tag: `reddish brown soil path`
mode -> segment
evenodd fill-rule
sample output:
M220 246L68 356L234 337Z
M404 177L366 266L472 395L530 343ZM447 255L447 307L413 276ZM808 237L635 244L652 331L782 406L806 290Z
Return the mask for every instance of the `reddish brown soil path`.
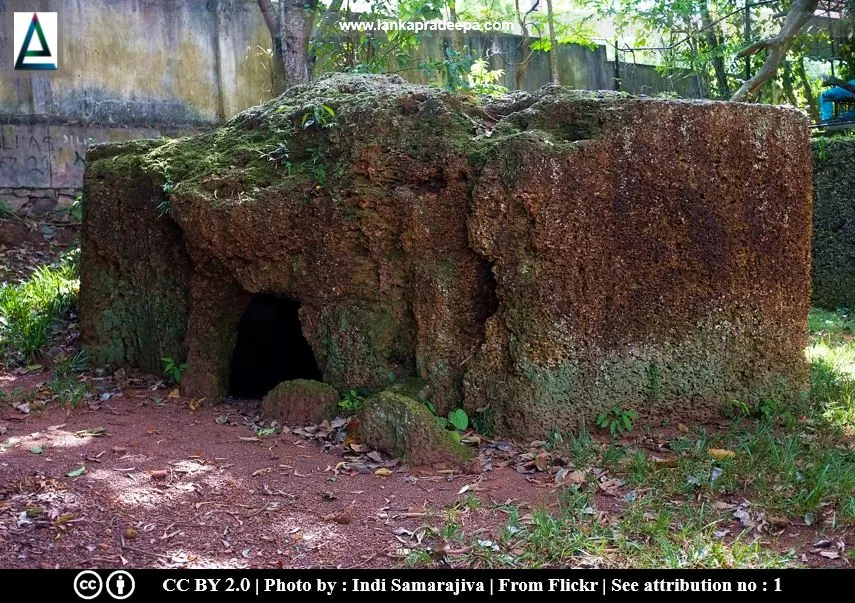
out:
M394 533L443 523L443 507L464 497L457 495L464 485L477 483L478 497L486 503L544 503L545 488L537 488L510 467L479 475L459 475L431 469L411 470L391 462L391 476L380 476L368 467L344 468L345 456L323 452L317 444L292 435L257 437L247 426L216 423L225 413L234 418L243 409L223 404L191 412L187 400L166 399L161 407L150 404L151 393L144 390L105 401L99 410L51 408L38 415L14 416L9 408L0 417L9 445L0 455L0 567L130 566L135 567L386 567L400 563L402 545ZM461 519L468 534L480 527L492 533L506 517L499 511L474 512ZM87 471L77 477L69 477L82 467Z
M442 528L448 507L475 495L481 505L454 518L469 540L496 541L507 518L505 505L516 506L524 513L543 507L557 514L560 490L549 473L521 474L514 469L522 449L509 446L505 461L494 456L491 472L457 473L442 467L410 468L384 456L351 453L349 447L309 440L291 433L258 437L255 403L245 402L196 407L189 399L168 397L168 390L130 389L93 405L68 411L50 404L46 410L25 414L0 403L0 567L39 568L72 567L221 567L302 568L401 567L410 547L435 549L434 559L441 567L450 545L434 532L420 544L413 539L421 527ZM846 559L830 560L811 553L812 543L824 536L808 527L774 536L763 535L763 545L779 551L795 550L804 564L815 566L846 567ZM39 390L44 372L33 375L0 375L0 386L6 393ZM596 497L596 513L620 515L620 497ZM732 534L741 530L734 520ZM849 542L852 534L838 535Z

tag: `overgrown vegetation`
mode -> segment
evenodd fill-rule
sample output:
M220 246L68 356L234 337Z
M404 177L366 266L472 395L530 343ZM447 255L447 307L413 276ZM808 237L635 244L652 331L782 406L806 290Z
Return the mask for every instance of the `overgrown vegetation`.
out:
M85 353L81 351L74 355L56 362L52 371L51 379L48 383L48 389L54 394L61 405L76 408L82 404L91 390L89 384L85 381L80 380L79 376L86 368L88 360Z
M612 436L621 435L632 430L634 421L638 418L638 413L632 410L622 409L618 404L607 411L598 415L596 421L597 427L607 430Z
M18 365L34 361L44 352L56 323L76 304L79 286L77 263L78 250L67 252L57 263L38 268L26 281L16 284L0 283L0 358L6 365Z

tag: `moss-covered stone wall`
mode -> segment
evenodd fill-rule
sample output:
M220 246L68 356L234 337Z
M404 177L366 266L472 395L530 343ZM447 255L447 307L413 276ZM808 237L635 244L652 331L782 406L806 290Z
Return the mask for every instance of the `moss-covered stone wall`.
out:
M195 396L225 394L238 321L254 293L271 293L299 300L302 328L327 382L335 386L380 388L413 374L426 379L439 412L462 405L473 413L489 408L501 432L529 436L578 426L615 403L644 412L662 408L683 414L738 399L748 402L799 395L808 377L802 353L810 294L810 164L806 120L796 112L771 107L629 98L615 93L583 93L553 86L487 101L406 83L395 76L333 76L299 87L201 136L146 145L116 145L94 150L85 180L87 212L83 243L83 337L99 360L136 364L169 348L191 365L182 386ZM136 300L149 282L178 319L140 323L135 317L155 302ZM115 250L112 234L142 224L145 242ZM115 316L129 316L116 336Z
M812 146L814 169L813 240L813 301L816 306L832 310L842 308L855 309L855 172L851 158L855 155L855 137L816 138Z

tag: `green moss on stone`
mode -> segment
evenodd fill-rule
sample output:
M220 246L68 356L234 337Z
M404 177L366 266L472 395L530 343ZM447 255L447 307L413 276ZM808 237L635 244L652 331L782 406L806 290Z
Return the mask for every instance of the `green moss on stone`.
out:
M460 463L474 457L474 451L452 439L451 432L440 426L436 418L423 403L403 395L389 391L384 391L368 399L359 420L359 433L361 441L365 444L411 463L419 465L446 462Z
M339 397L338 391L328 384L312 380L298 379L282 382L266 394L262 402L262 410L266 417L274 417L288 424L302 424L307 423L316 424L336 414Z
M840 308L855 309L855 191L855 137L835 137L813 141L814 183L812 273L814 305L831 310Z

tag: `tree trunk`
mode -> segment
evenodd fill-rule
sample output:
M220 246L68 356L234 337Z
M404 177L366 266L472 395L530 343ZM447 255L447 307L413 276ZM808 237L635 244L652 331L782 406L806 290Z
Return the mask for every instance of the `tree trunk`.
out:
M528 69L529 64L532 57L533 53L529 48L530 40L528 27L526 21L527 12L525 17L520 10L519 0L515 0L515 8L517 19L521 29L522 35L522 40L520 41L521 55L525 55L522 61L518 64L515 76L515 90L523 90L522 81Z
M282 51L282 42L280 32L279 17L270 0L256 0L271 36L272 47L271 70L271 91L274 96L282 93L285 89L285 75Z
M318 0L280 0L280 28L282 44L282 53L285 78L287 87L308 83L311 78L311 69L308 46L313 28Z
M820 117L816 97L815 97L806 73L804 63L804 57L799 57L798 61L794 64L795 72L799 79L807 104L807 110L812 119L815 123L820 121Z
M551 78L553 83L560 84L558 58L558 46L555 34L553 10L553 5L552 0L547 0L547 10L548 30L550 42L550 64Z
M716 85L719 98L729 98L731 94L727 74L727 69L722 55L719 48L720 44L716 28L712 23L708 5L708 0L703 0L700 4L701 20L701 24L704 31L704 36L711 58L716 80Z
M737 56L746 57L765 49L767 54L764 64L758 72L744 83L731 98L732 101L748 101L754 98L763 84L774 77L780 65L783 61L793 40L812 16L817 7L819 0L795 0L788 11L784 22L779 33L775 36L757 42L742 50Z

